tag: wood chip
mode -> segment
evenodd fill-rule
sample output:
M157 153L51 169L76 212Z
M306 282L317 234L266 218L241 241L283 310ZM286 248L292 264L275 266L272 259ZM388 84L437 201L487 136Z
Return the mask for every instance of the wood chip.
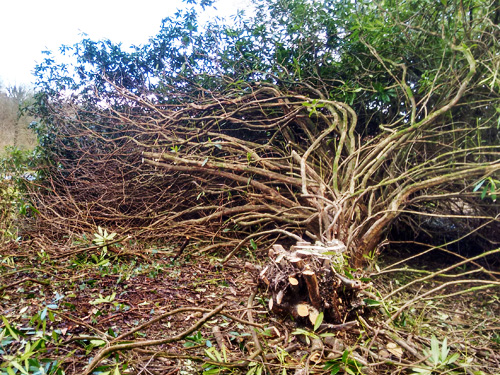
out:
M274 250L281 253L282 252L286 252L286 251L282 245L278 244L274 244L272 247Z
M276 301L279 306L282 302L282 301L284 294L283 290L281 290L277 293L276 297Z
M299 269L302 269L304 266L304 262L302 258L296 257L295 256L290 258L289 257L289 262Z
M391 342L386 345L387 352L388 350L389 352L397 357L401 358L403 354L403 351L401 347L394 343Z
M311 244L310 242L306 241L299 241L295 244L298 246L310 246Z
M301 303L297 305L296 306L296 310L299 316L304 317L308 316L309 314L309 305L305 303Z
M313 353L310 357L310 361L315 362L313 363L317 364L321 361L322 357L321 359L321 354L318 352Z
M315 308L313 306L309 306L309 319L313 326L315 324L317 319L319 315L319 311Z

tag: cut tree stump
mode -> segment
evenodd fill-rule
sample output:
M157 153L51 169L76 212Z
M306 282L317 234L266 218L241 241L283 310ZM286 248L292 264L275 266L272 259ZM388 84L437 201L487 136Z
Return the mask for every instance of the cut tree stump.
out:
M327 244L313 244L301 241L287 250L281 245L275 243L268 253L270 260L263 268L259 276L260 283L268 289L271 294L269 309L274 313L284 316L291 316L297 321L307 324L314 325L320 313L323 312L323 322L337 324L342 323L351 318L363 307L363 303L359 296L359 292L367 286L360 281L346 276L344 271L345 264L343 254L346 248L342 241L333 241Z

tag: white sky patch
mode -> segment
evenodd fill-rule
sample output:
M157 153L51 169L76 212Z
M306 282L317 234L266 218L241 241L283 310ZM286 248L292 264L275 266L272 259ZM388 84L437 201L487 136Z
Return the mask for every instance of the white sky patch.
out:
M44 50L58 51L61 45L71 45L81 40L84 33L93 40L108 39L116 43L121 42L124 47L144 44L159 31L162 19L173 15L179 9L187 6L180 0L142 0L138 1L122 0L28 0L20 1L2 1L0 16L0 81L4 86L21 85L32 85L34 78L31 73L37 63L43 60L42 52ZM227 17L248 6L249 0L219 0L216 5L217 11L209 14Z

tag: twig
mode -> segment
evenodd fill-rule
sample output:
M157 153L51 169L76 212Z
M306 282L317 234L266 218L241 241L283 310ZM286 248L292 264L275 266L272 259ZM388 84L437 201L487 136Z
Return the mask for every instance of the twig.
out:
M91 331L95 331L95 332L99 333L101 339L108 341L110 341L107 339L112 337L108 335L108 334L79 319L71 317L71 316L66 314L59 311L54 311L61 317L63 317L79 325L83 326L87 328Z
M253 306L253 301L256 295L256 291L254 291L249 297L247 304L247 315L249 322L254 323L252 312ZM256 350L261 352L262 351L262 347L256 333L254 329L251 329L251 333L254 343Z
M50 286L51 283L47 281L42 281L32 278L28 277L10 284L0 287L0 293L4 291L6 289L8 289L19 284L21 284L27 281L31 281L31 282L46 286Z
M90 375L94 369L103 358L114 352L122 350L130 350L136 348L158 345L179 341L201 327L207 321L214 316L220 313L227 304L226 301L218 306L213 310L205 315L189 328L177 335L162 339L141 341L122 344L118 344L109 346L100 350L88 366L83 374L84 375Z
M273 229L273 230L257 232L252 234L248 236L244 239L226 256L222 262L222 264L224 264L228 262L234 255L246 242L255 237L262 236L260 235L266 234L277 233L284 234L296 240L297 241L303 241L303 239L297 235L295 234L282 229Z
M399 316L405 309L413 304L419 300L431 294L448 286L466 283L479 283L483 284L487 283L493 286L500 286L500 282L496 282L481 280L458 280L454 281L448 282L430 290L423 294L418 296L407 302L390 317L386 322L387 324L392 322L399 317Z
M169 316L177 314L184 312L199 312L208 313L212 311L212 310L204 308L188 307L183 307L165 313L151 320L140 325L129 331L124 333L113 340L112 343L121 341L132 334L145 328ZM225 312L221 312L221 316L222 315L230 319L238 322L243 324L250 325L260 328L264 328L264 325L244 320L232 315Z
M460 262L454 264L446 268L437 271L419 279L414 280L395 290L388 294L383 297L383 300L386 300L395 294L403 290L416 283L425 281L446 272L451 270L462 265L487 256L500 252L500 248L494 250L486 252L471 258L466 259Z
M116 240L110 241L103 245L97 245L81 249L79 249L63 253L59 255L52 257L52 259L58 259L66 257L72 255L97 249L101 248L104 246L109 246L123 241L132 237L128 235L128 236L123 237Z

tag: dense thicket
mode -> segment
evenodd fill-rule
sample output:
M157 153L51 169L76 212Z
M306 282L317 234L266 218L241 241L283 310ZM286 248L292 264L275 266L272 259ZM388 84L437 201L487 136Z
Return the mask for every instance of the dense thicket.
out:
M86 40L61 50L74 58L71 66L59 64L51 54L37 69L39 93L34 112L42 119L37 127L46 164L41 171L45 177L33 192L33 200L40 214L39 223L59 233L87 230L96 225L157 237L191 236L203 243L238 248L250 240L263 243L282 237L304 238L325 242L337 239L346 243L353 260L374 252L394 222L431 236L449 229L455 237L482 232L484 246L494 239L493 228L498 228L499 150L499 4L491 0L414 1L258 0L254 17L240 13L231 24L214 20L203 28L196 22L200 8L187 9L164 21L157 36L130 52L109 41Z

